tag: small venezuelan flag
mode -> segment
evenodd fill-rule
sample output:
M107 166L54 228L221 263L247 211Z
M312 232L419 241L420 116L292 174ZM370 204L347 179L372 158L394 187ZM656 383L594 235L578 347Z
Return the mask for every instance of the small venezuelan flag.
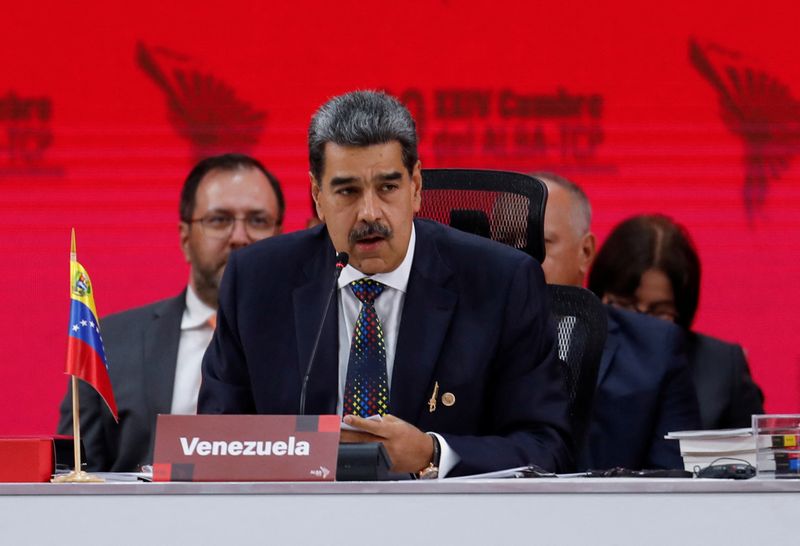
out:
M66 373L75 376L91 385L100 395L108 406L114 417L118 422L118 414L109 377L93 294L93 287L87 272L77 260L75 245L74 229L72 235L72 248L70 258L70 283L71 303Z

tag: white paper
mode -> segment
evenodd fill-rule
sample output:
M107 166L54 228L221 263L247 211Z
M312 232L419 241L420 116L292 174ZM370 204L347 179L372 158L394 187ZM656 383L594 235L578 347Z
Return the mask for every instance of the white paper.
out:
M365 432L364 430L357 428L347 424L343 420L341 423L341 430L351 431L358 432ZM382 421L382 417L379 415L373 415L366 418L367 420L378 421Z

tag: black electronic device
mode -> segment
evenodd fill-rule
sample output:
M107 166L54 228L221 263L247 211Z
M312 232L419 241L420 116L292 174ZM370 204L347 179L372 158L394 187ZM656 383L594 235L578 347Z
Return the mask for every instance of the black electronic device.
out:
M338 481L382 481L390 479L389 472L391 465L391 460L383 444L378 442L376 443L343 443L339 445L336 479Z
M753 465L745 463L731 463L725 464L710 465L696 472L697 478L730 479L748 479L753 478L756 474L756 470Z
M691 472L681 469L655 469L633 470L621 467L617 467L604 470L591 469L586 472L584 476L591 478L617 478L621 477L632 478L690 478L694 476Z

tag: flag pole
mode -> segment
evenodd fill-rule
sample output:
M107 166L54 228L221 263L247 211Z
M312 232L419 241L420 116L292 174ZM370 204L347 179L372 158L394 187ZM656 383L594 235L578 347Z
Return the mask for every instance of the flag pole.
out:
M58 483L98 483L106 481L96 476L89 474L82 470L81 452L80 448L81 444L80 430L79 403L79 390L78 379L75 375L71 375L71 380L73 431L74 463L74 470L67 474L54 477L51 482ZM71 239L70 262L76 262L77 258L75 229L71 228Z
M81 442L80 434L79 399L78 379L74 374L71 378L72 400L73 426L74 462L74 470L76 474L82 470L81 452L80 448ZM70 262L77 262L77 256L75 230L73 226L71 230Z

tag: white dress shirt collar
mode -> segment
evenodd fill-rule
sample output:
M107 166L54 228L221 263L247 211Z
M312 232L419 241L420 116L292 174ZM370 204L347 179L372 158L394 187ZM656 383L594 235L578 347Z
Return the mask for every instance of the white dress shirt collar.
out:
M216 310L210 307L199 298L189 283L186 293L185 310L182 317L181 326L181 330L185 330L197 328L206 325L210 317L216 314Z

